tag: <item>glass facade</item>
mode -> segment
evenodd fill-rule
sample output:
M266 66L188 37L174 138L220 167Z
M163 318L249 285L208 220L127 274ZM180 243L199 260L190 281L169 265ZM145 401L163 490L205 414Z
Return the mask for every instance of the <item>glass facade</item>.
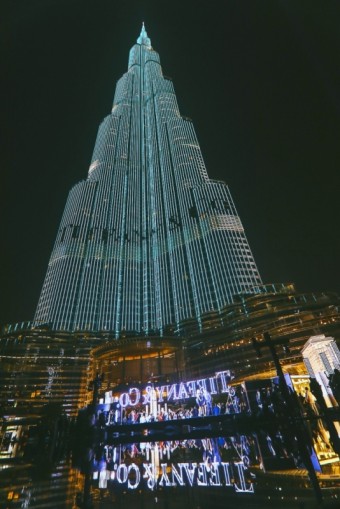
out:
M112 111L100 125L87 180L77 183L70 192L52 254L35 316L35 325L48 324L55 330L75 331L79 330L110 331L118 338L122 332L163 335L169 325L179 326L185 319L194 318L200 330L203 315L209 312L221 313L237 294L254 293L261 280L240 220L226 183L209 180L192 122L180 114L172 82L162 74L159 56L153 49L143 24L140 36L130 52L128 70L117 83Z

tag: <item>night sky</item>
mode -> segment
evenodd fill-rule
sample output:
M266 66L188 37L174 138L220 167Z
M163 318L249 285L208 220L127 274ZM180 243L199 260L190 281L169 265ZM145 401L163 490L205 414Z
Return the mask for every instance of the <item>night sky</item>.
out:
M1 68L5 89L1 97L1 223L0 324L33 319L51 252L69 190L75 183L86 178L99 123L110 112L116 82L127 69L128 53L138 36L144 20L154 49L159 52L164 74L173 78L181 113L192 118L210 177L225 180L229 185L264 282L295 282L300 291L340 291L339 257L340 125L340 1L240 0L149 0L9 0L2 3Z

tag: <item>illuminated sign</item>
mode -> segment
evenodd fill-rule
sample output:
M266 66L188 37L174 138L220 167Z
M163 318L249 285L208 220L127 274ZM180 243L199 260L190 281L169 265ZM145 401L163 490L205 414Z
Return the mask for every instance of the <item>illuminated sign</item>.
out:
M209 463L205 462L195 463L184 462L175 464L160 463L159 467L152 463L143 463L140 467L134 463L127 465L125 463L115 464L113 470L109 471L105 469L93 473L93 479L99 481L99 488L106 488L108 481L114 482L123 485L126 489L135 490L142 484L151 490L160 487L190 486L209 487L233 487L236 493L254 493L254 484L250 481L246 480L245 475L247 468L243 462L215 462Z
M190 486L203 487L230 487L237 493L254 493L254 480L256 476L256 471L260 466L260 454L255 434L243 435L238 434L230 437L200 438L187 438L183 440L167 440L159 442L140 442L117 445L105 445L97 456L92 459L92 477L100 489L120 487L131 490L142 489L152 490L162 487L166 488Z
M229 370L215 373L212 377L171 384L161 384L163 385L149 384L142 389L137 387L132 387L126 392L117 395L121 407L125 408L131 406L144 405L142 406L151 405L155 402L160 403L174 403L192 398L196 398L199 403L207 405L211 403L212 396L220 394L227 394L233 400L235 394L235 388L228 385L231 379L231 375ZM110 403L114 402L114 395L112 391L105 392L105 403Z
M236 493L254 493L258 471L292 470L301 456L299 446L291 437L291 427L283 424L277 419L286 412L286 404L282 395L278 378L255 380L230 385L231 375L229 371L220 371L209 377L174 383L150 383L146 385L126 387L125 392L109 391L95 409L94 425L107 430L100 435L105 438L96 451L91 462L92 479L100 489L147 490L176 487L213 487L230 488ZM318 417L314 426L314 448L309 445L309 453L315 469L320 471L320 463L330 463L338 458L332 449L309 386L309 379L305 376L290 377L287 373L285 379L287 386L298 394L301 407L307 409ZM232 422L248 422L247 433L242 435L236 426L223 426ZM252 428L251 414L263 420L263 426ZM244 414L245 419L230 419L227 414ZM180 425L163 422L182 420ZM319 462L314 450L320 454Z

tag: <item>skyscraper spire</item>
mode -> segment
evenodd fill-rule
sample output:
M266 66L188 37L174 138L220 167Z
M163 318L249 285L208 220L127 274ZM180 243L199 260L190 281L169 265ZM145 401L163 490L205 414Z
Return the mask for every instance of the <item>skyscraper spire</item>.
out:
M123 330L144 334L163 334L169 327L181 334L188 319L200 328L203 320L212 313L218 316L237 294L252 293L261 280L227 185L222 182L209 179L192 122L180 114L172 81L163 76L159 56L153 49L143 24L140 36L130 52L128 70L117 83L112 112L105 118L100 126L87 179L75 185L70 192L53 251L35 317L36 325L49 322L54 330L110 331L118 338Z
M149 47L151 47L151 41L147 34L145 27L144 20L142 23L142 27L140 35L137 40L138 45L139 44L143 44Z

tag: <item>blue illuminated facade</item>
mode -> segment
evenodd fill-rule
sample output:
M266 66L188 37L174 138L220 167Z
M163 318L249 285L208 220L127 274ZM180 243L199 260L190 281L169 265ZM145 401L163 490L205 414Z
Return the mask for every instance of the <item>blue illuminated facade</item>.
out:
M130 52L128 70L117 83L112 111L100 125L87 179L75 185L70 192L49 264L35 317L35 325L47 323L55 330L109 331L117 338L125 331L146 334L164 334L170 326L180 334L182 322L194 318L199 328L203 316L212 311L218 315L239 293L254 293L261 280L240 220L226 183L209 180L192 122L180 114L172 81L162 75L159 56L151 47L151 42L143 26L140 36Z

